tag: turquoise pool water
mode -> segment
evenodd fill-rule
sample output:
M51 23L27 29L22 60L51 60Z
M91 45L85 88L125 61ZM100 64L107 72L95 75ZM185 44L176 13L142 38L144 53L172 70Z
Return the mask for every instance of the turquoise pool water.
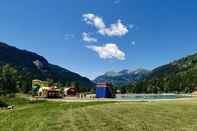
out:
M172 99L183 98L187 98L192 97L191 95L187 94L177 94L179 95L175 94L129 94L123 95L125 94L118 94L120 95L116 95L116 99L123 100L144 100L159 99Z

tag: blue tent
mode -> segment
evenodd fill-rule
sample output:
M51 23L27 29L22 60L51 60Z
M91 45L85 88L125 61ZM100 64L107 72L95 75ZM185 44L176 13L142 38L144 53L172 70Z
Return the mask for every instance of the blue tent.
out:
M96 98L112 98L113 97L112 90L112 84L108 83L99 83L98 85L97 83L96 90Z

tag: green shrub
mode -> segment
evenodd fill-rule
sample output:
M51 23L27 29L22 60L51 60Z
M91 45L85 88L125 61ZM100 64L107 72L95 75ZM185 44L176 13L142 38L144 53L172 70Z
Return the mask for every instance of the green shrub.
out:
M0 108L5 107L9 106L8 105L7 103L0 101Z

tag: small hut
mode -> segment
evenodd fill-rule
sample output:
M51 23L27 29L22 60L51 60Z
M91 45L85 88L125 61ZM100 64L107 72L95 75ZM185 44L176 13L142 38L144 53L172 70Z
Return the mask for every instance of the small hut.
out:
M64 89L64 96L76 96L78 92L76 88L74 87L68 87Z
M192 95L197 95L197 87L194 87L192 93Z
M64 96L69 96L73 97L78 95L79 91L79 89L77 87L76 83L73 83L69 86L64 88Z

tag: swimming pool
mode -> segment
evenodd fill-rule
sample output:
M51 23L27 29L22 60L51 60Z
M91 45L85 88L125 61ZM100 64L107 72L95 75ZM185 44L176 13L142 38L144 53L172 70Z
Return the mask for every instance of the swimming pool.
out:
M150 100L154 99L152 100L159 99L170 99L185 98L190 98L193 96L189 94L117 94L116 97L116 99L121 100Z

